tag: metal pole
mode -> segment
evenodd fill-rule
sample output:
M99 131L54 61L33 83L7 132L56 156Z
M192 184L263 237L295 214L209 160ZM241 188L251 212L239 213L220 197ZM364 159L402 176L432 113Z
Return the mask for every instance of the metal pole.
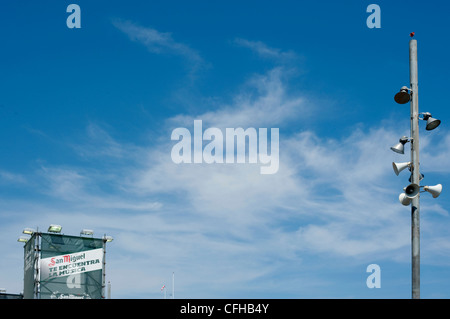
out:
M411 100L410 106L411 126L411 135L412 139L411 144L411 160L412 166L411 171L412 175L411 182L420 186L419 175L420 177L419 164L419 135L418 122L419 118L418 105L418 78L417 55L417 42L415 39L411 39L409 44L410 64ZM412 299L420 299L420 217L420 192L416 197L412 199L411 206L411 242L412 264Z
M174 273L173 271L172 284L172 299L175 299L174 294L175 296L174 291Z
M106 273L105 275L106 261L106 233L105 236L103 238L103 254L102 273L102 283L101 298L104 299L105 297L105 281Z
M34 299L40 299L40 266L41 248L40 250L41 244L41 235L42 234L37 231L36 235L35 250L35 265L34 263L35 271L35 292Z

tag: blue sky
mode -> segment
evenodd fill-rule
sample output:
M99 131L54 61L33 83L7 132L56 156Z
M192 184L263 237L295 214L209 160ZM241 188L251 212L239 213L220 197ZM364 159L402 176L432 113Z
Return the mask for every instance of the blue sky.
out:
M0 264L0 286L13 293L23 290L23 248L15 241L25 227L45 229L51 223L62 224L64 234L78 234L81 228L92 228L99 237L105 233L116 238L108 247L106 280L111 281L113 298L162 298L161 286L170 287L174 271L176 298L411 298L410 249L410 209L400 204L397 196L408 183L407 172L395 177L391 162L409 162L409 151L399 156L388 149L403 135L409 136L409 105L397 105L392 97L404 85L409 86L409 33L414 31L418 42L420 109L442 120L442 125L429 133L421 120L420 134L422 185L443 184L443 194L434 200L429 193L421 194L421 298L450 298L450 248L448 196L450 138L448 126L450 113L440 93L448 91L448 4L443 2L395 1L150 1L75 1L27 1L2 3L0 13L0 137L0 249L4 262ZM171 132L179 126L193 130L194 119L202 119L204 127L279 128L280 167L276 174L260 175L259 164L175 164L171 159ZM81 7L81 29L68 29L66 7L73 2ZM381 7L381 28L368 29L366 7L373 2ZM366 266L375 263L381 267L381 288L368 289Z

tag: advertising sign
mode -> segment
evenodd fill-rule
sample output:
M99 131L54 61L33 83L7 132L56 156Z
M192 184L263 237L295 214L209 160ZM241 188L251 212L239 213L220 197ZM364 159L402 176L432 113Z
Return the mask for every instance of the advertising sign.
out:
M41 245L40 274L40 299L98 299L102 298L103 281L103 243L102 239L71 236L56 234L42 234Z
M91 271L100 270L102 269L103 255L103 249L102 248L81 252L45 258L40 260L41 280L47 280L54 277L60 277L73 275Z

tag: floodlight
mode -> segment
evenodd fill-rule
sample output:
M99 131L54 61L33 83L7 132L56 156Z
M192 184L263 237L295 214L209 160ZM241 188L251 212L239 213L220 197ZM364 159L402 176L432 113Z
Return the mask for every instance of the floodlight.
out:
M408 167L411 167L411 162L397 163L394 162L392 163L395 174L398 176L401 171Z
M441 121L437 119L431 117L433 116L428 112L424 112L426 113L422 113L423 117L423 120L427 121L426 130L432 130L436 128L440 125Z
M31 235L35 233L35 230L31 228L26 228L23 230L23 234Z
M29 239L28 237L20 236L17 241L20 242L26 243Z
M438 184L434 186L424 186L424 190L432 194L433 198L437 198L440 194L442 190L442 185L440 184Z
M410 93L408 93L408 89L409 90L406 86L403 86L398 93L394 96L394 100L399 104L404 104L410 101L411 97Z
M390 148L392 149L391 150L395 152L400 154L404 154L404 145L408 142L408 138L405 136L403 136L403 137L399 139L399 143Z
M54 224L51 224L48 229L48 232L56 233L60 233L62 229L62 226Z
M108 242L112 242L113 241L113 237L111 236L106 236L106 234L103 238L104 241Z
M81 230L80 235L82 235L93 236L94 232L93 230L87 229L82 229L82 232Z

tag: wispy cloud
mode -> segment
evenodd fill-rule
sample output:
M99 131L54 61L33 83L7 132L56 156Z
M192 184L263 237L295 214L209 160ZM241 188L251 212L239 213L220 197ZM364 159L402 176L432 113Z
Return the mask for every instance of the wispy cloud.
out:
M284 51L280 49L276 48L269 47L268 45L263 42L259 41L251 41L246 39L240 38L236 38L234 41L235 44L242 47L248 48L258 54L261 58L271 59L279 63L284 63L292 61L298 57L296 53L292 51Z
M180 114L168 119L168 125L192 125L194 118L200 118L209 126L222 128L231 127L277 127L295 118L298 118L300 114L307 116L311 114L307 106L308 100L305 96L288 94L285 81L290 78L287 74L286 69L282 67L276 67L266 73L253 76L243 87L242 91L236 95L230 105L220 105L215 110L206 112L202 114Z
M203 297L207 288L208 297L247 296L256 287L262 292L282 287L286 291L310 297L313 288L334 286L334 279L316 271L322 261L344 268L375 260L409 262L409 214L398 202L395 190L397 186L391 168L392 153L388 148L398 137L396 132L380 127L355 130L347 136L322 137L308 128L306 119L303 126L290 127L291 119L299 121L305 116L304 109L310 110L310 116L320 115L321 106L312 104L300 93L289 95L289 82L285 81L284 68L276 68L253 78L244 87L252 93L238 93L232 104L218 106L216 110L197 114L180 114L167 119L168 130L182 124L189 127L195 117L204 120L210 126L224 127L275 126L287 129L280 137L280 169L275 175L260 175L258 167L247 164L174 164L170 157L172 142L169 134L152 141L149 145L137 145L116 140L106 129L91 123L86 130L87 141L75 148L84 162L90 160L89 165L47 166L38 171L39 193L46 197L27 201L0 201L0 209L6 215L23 214L25 226L57 222L63 224L68 234L85 227L98 228L116 237L108 251L108 275L112 280L114 289L124 297L159 298L158 292L167 275L176 271L178 296L190 298ZM450 241L443 226L436 225L439 242L429 242L429 251L439 255L440 262L450 264L440 247L450 247ZM436 202L431 209L441 216L449 215L446 208ZM448 143L444 143L443 155L450 152ZM23 225L6 225L19 230ZM265 279L275 275L277 282ZM293 285L293 277L302 283ZM242 295L235 293L239 284ZM428 220L430 228L435 222Z
M87 158L104 158L120 160L131 155L139 156L137 153L139 149L130 144L126 144L126 145L115 140L107 130L107 128L103 128L100 124L91 122L86 127L85 135L82 140L79 140L75 143L70 144L79 156Z
M133 22L120 20L117 19L112 22L115 27L127 35L130 39L130 40L138 42L142 44L151 52L155 54L168 54L181 56L186 59L187 59L193 69L197 69L202 64L203 60L197 51L183 43L175 40L170 32L162 32L153 28L140 26Z
M23 184L27 182L26 178L23 175L10 172L4 170L0 170L0 183L9 184Z

